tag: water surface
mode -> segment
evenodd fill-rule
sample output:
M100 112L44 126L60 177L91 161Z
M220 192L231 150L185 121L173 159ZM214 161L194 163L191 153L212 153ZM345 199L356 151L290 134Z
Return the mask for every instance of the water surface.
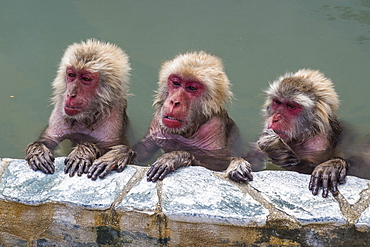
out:
M265 1L261 0L163 1L142 0L138 1L90 1L85 0L69 1L46 1L10 0L0 2L0 79L1 83L0 98L0 157L23 158L25 146L36 139L46 125L52 109L50 105L51 83L64 50L69 44L90 38L94 38L115 43L128 53L133 68L128 103L128 113L132 126L130 133L134 142L145 134L152 117L152 102L159 68L163 61L172 58L179 53L191 50L205 50L222 58L236 98L229 108L230 116L238 123L245 141L253 141L261 131L260 107L263 102L263 91L271 81L288 71L295 71L302 68L319 69L332 79L341 100L341 107L338 113L341 119L353 125L359 134L370 134L370 3L366 1L315 1L293 0Z

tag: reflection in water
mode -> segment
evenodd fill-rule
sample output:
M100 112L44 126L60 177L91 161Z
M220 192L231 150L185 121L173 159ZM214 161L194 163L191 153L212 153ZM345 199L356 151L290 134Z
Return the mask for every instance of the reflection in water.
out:
M358 22L363 25L370 25L370 2L362 0L363 1L351 2L340 2L341 6L337 5L338 3L333 2L332 1L333 5L323 5L316 10L312 10L311 13L316 14L322 14L330 21L334 21L338 19L347 20L354 20ZM370 31L367 31L367 34L360 35L356 38L360 44L362 44L370 41ZM347 5L348 6L342 6Z

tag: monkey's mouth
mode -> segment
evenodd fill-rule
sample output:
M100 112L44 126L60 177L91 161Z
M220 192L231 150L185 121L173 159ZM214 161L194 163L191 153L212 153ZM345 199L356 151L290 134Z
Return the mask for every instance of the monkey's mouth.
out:
M176 118L174 117L169 116L165 116L162 118L162 122L166 127L171 128L179 128L183 125L184 121Z
M66 105L65 104L64 109L65 113L70 116L72 116L76 115L82 111L83 109L79 107L74 107Z

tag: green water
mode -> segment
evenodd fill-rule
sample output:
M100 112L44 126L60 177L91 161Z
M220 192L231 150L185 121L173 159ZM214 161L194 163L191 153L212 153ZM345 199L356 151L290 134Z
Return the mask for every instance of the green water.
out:
M260 107L263 102L263 89L279 75L302 68L319 69L332 79L341 100L340 118L353 125L360 134L370 134L370 1L322 1L290 0L268 1L261 0L185 1L157 1L149 0L127 1L50 1L8 0L0 3L0 145L0 157L23 158L25 146L36 139L46 125L52 108L50 104L51 83L64 50L69 44L90 38L95 38L117 44L128 53L133 68L128 103L128 113L132 126L131 133L133 142L142 137L146 132L152 117L151 105L161 63L181 52L203 49L222 58L236 98L229 108L230 116L237 122L246 141L253 141L261 131Z

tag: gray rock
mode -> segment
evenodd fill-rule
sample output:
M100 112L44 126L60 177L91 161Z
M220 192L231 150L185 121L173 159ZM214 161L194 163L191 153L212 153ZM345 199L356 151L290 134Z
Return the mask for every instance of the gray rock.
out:
M19 246L32 245L89 246L108 245L149 246L164 244L176 246L181 244L218 246L229 245L275 245L279 244L294 246L370 246L370 216L370 197L369 180L348 176L345 184L339 185L340 195L334 198L331 194L326 198L322 198L321 193L315 197L308 189L310 176L288 171L265 171L253 173L255 180L245 184L233 182L226 178L224 173L214 172L202 167L185 167L171 173L162 181L155 183L146 181L145 173L147 168L136 166L127 166L122 173L112 172L106 178L93 181L84 176L71 178L63 172L65 158L56 158L56 174L46 174L32 171L24 160L0 159L0 207L1 211L0 218L1 227L0 236L0 243Z
M140 181L135 185L133 187L127 194L119 204L118 203L117 209L122 209L128 211L132 211L136 210L143 211L150 213L152 213L155 211L158 200L158 196L157 192L156 183L147 182L145 174Z
M120 173L114 171L109 174L106 178L93 181L87 178L86 173L80 177L76 175L71 178L68 174L64 174L64 158L56 158L55 163L56 170L54 174L45 174L40 171L34 171L30 169L26 161L22 160L14 160L8 166L2 178L2 182L0 185L0 198L32 205L40 204L49 201L70 203L92 208L105 209L109 208L123 188L134 174L136 169L132 167L126 167L124 171Z
M257 225L261 226L265 224L268 211L259 203L253 199L250 195L242 193L236 185L225 179L221 179L222 173L215 173L203 167L185 167L170 174L163 180L162 195L162 210L170 219L180 221L203 223L242 225L242 226ZM216 177L214 174L220 174Z
M337 202L331 194L326 198L322 197L319 190L319 195L313 196L311 192L308 188L310 177L309 175L301 174L296 172L284 171L264 171L253 173L255 179L249 184L258 191L271 203L276 207L290 215L294 216L301 224L326 223L330 223L338 225L344 224L345 220L341 213ZM330 213L328 213L328 208L330 208Z
M350 204L355 204L360 198L360 193L364 190L368 188L369 188L369 180L359 178L352 176L347 176L346 179L345 183L338 186L340 192L346 199Z
M356 224L356 227L364 227L368 229L370 229L370 208L367 208L361 215L361 216Z

